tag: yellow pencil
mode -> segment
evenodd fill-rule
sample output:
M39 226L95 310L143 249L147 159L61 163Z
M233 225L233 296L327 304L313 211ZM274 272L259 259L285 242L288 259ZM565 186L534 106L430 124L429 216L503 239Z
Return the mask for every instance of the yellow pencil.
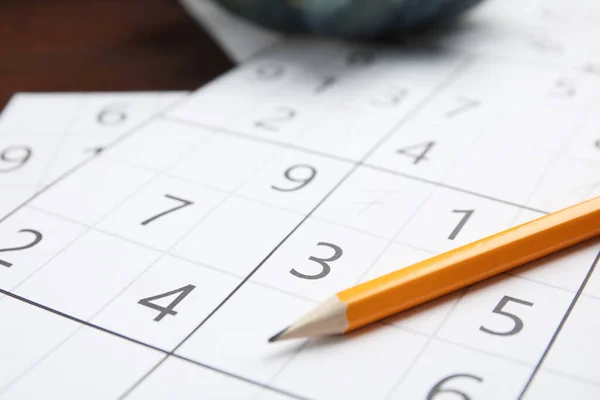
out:
M338 293L279 333L268 340L272 342L286 339L346 333L365 325L410 308L573 245L600 234L600 196L482 239L356 286Z

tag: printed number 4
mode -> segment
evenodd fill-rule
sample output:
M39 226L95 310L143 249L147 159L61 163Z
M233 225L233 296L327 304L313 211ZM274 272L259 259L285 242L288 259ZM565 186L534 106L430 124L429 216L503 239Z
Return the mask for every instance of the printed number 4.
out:
M428 160L427 155L434 146L435 142L432 141L428 142L412 145L405 148L395 150L397 153L413 158L413 164L417 164L424 160Z
M523 328L524 324L521 318L516 315L509 312L502 310L510 301L530 307L534 305L533 303L522 300L508 296L504 296L496 306L493 310L492 313L498 314L506 317L511 319L514 323L513 328L508 331L504 332L500 332L491 330L481 325L479 329L484 332L489 334L501 336L511 336L516 334L520 332Z
M174 309L177 305L195 289L195 286L191 284L165 293L164 293L139 300L137 303L161 312L153 320L159 322L167 315L175 315L178 313ZM157 300L171 296L175 295L175 293L179 295L169 304L165 307L164 307L151 301Z

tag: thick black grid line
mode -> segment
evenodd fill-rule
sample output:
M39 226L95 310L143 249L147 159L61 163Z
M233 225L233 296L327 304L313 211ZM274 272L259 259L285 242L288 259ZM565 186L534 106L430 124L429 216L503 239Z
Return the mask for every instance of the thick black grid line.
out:
M418 111L429 103L442 90L453 81L455 76L461 72L466 63L470 62L470 59L466 59L451 71L448 75L435 89L411 110L405 114L403 118L375 143L365 154L359 162L354 163L353 167L342 178L294 228L275 247L238 285L212 312L165 357L146 374L141 378L121 396L121 400L134 390L166 360L169 356L174 354L190 337L214 315L261 267L300 227L349 177L358 169L363 165L364 161L401 126L413 117Z
M221 302L217 306L210 314L206 317L172 350L168 352L162 360L143 376L120 397L122 399L126 397L134 390L161 365L166 361L169 356L175 355L175 352L195 333L224 305L239 291L264 264L300 227L329 196L351 175L353 171L357 169L359 165L355 165L338 183L334 188L330 190L324 198L297 224L260 262ZM266 384L264 387L267 388Z
M537 364L528 379L523 389L519 395L517 400L522 400L526 394L542 365L552 348L564 326L576 304L582 294L600 259L600 250L596 256L584 279L560 322Z
M161 352L166 355L170 354L169 350L164 349L139 340L110 329L105 328L101 326L65 313L53 308L44 305L0 288L0 293L8 297L51 313L58 316L80 324L89 328L95 329L100 331L120 338L155 351ZM179 355L173 354L174 357L184 360L202 367L205 367L219 373L248 383L265 388L262 383L213 367ZM297 399L304 400L304 398L276 388L266 388L274 391Z
M371 153L370 151L362 161L357 161L327 153L299 146L293 144L266 139L246 134L229 129L222 128L182 119L180 118L166 115L162 118L186 125L197 127L201 127L212 131L246 139L278 146L324 157L334 160L360 165L366 168L403 177L409 179L471 195L503 204L542 214L548 214L548 212L524 205L459 187L401 172L367 163L364 161ZM385 140L389 139L389 135L384 135ZM397 125L391 130L393 131L397 130ZM378 143L375 147L376 149L382 143Z

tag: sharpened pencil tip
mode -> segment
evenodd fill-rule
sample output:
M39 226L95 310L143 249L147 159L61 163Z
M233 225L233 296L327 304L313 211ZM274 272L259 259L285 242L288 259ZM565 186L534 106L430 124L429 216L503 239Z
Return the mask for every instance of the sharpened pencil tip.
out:
M268 342L271 343L278 341L282 336L288 329L290 327L286 327L286 328L276 334L268 339Z

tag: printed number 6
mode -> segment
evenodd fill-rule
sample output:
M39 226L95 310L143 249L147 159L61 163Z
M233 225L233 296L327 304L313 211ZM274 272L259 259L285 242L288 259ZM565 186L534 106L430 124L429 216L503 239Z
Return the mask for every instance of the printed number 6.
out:
M446 377L438 382L430 391L427 396L427 400L433 400L438 394L447 393L451 393L455 394L459 396L464 400L470 400L470 397L466 394L456 389L448 388L444 388L443 385L449 381L458 378L469 378L475 380L479 382L483 382L482 378L474 375L466 374L455 374Z
M311 280L315 280L323 278L329 274L331 270L331 268L328 262L332 262L339 259L343 253L342 249L338 246L334 244L324 242L320 242L316 245L329 247L334 250L334 254L329 258L318 258L313 256L309 257L309 260L320 264L322 268L321 272L315 275L308 275L301 273L294 269L289 270L291 274L299 278Z
M515 326L510 330L506 332L501 332L493 331L488 329L483 326L480 326L480 330L487 333L500 336L511 336L516 334L522 330L524 325L522 320L517 316L513 314L506 311L503 311L503 307L510 301L514 302L531 307L534 305L532 303L522 300L508 296L504 296L496 306L492 312L498 314L505 316L513 320Z

